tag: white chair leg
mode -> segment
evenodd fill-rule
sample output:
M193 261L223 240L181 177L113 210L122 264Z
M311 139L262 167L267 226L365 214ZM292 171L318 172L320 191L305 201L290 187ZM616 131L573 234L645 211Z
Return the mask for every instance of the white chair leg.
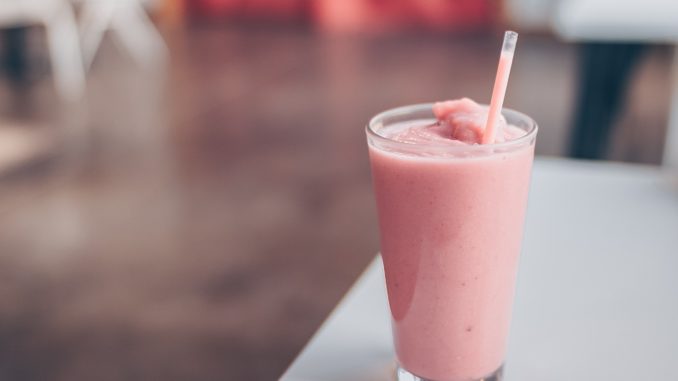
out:
M137 1L131 1L117 9L116 13L113 20L112 30L117 36L121 45L128 50L134 59L142 65L149 67L155 66L166 61L168 54L167 48L163 39L144 9L142 5Z
M115 2L85 2L81 12L81 24L80 33L82 42L85 70L89 69L97 52L106 31L112 21L116 6Z
M677 169L678 169L678 44L674 49L672 64L671 81L672 86L671 91L671 98L669 118L666 135L663 158L663 165Z
M85 87L85 74L82 59L79 36L76 21L72 9L68 3L65 1L63 6L58 8L45 22L51 62L57 91L63 97L69 100L76 100L83 94Z

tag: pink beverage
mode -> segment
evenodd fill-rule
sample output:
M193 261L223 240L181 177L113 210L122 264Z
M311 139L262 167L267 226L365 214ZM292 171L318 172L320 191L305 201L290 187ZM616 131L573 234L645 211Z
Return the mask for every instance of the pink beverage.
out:
M381 250L384 265L400 379L445 381L500 380L504 358L527 200L537 127L533 120L521 113L504 109L496 125L495 144L480 144L488 109L467 99L457 101L409 106L386 111L374 117L367 128L368 143L380 226Z

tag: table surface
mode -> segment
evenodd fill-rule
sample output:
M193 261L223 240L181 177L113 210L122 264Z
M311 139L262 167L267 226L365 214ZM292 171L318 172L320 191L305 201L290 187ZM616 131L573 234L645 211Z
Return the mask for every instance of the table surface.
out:
M678 348L678 236L678 187L676 174L652 167L542 159L535 163L505 376L507 380L601 380L678 379L678 368L673 365ZM282 377L283 381L390 380L393 373L393 352L381 261L378 257L367 269Z

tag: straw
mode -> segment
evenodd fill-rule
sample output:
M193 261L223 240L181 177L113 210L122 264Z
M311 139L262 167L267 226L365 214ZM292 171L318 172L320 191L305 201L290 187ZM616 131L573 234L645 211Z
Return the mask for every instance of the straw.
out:
M492 95L487 119L482 139L482 144L491 144L495 142L495 138L498 132L498 122L505 96L516 44L518 37L518 33L511 31L506 31L505 33Z

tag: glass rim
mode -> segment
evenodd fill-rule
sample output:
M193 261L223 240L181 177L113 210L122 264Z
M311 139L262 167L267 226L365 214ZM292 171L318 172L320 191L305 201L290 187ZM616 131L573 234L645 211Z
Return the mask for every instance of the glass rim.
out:
M411 150L415 147L428 148L437 148L447 152L459 152L480 151L487 152L488 149L509 149L527 145L534 141L538 130L538 126L535 120L527 115L518 111L508 108L502 108L502 114L506 117L510 115L526 121L528 125L525 135L513 140L498 143L465 145L451 145L440 142L429 142L425 144L417 144L402 142L380 135L373 127L382 124L383 120L389 117L401 115L402 116L425 110L432 110L434 103L419 103L388 109L383 111L372 117L365 128L368 138L368 143L370 138L390 146ZM481 106L489 106L482 103Z

